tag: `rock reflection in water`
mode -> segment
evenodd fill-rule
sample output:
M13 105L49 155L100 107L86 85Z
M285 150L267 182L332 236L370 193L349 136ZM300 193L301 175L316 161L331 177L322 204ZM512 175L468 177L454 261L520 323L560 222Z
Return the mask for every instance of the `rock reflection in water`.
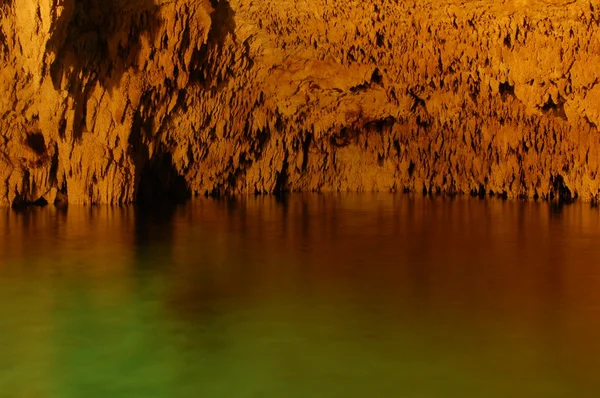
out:
M544 204L464 199L415 199L400 195L294 195L283 198L255 197L232 200L201 200L156 214L125 207L82 207L31 209L24 212L0 211L0 387L10 396L71 397L87 396L168 397L203 396L269 397L458 396L594 396L600 389L596 373L600 365L600 248L600 213L584 205L570 205L557 211Z

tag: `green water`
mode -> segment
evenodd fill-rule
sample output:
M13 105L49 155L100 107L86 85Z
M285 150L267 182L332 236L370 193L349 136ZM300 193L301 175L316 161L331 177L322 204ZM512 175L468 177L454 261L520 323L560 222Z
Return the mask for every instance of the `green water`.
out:
M413 199L404 195L292 196L285 200L252 197L235 201L200 200L159 214L141 213L132 208L82 207L31 209L23 213L0 210L0 397L158 397L341 397L600 397L600 211L581 204L558 209L543 204L463 199Z

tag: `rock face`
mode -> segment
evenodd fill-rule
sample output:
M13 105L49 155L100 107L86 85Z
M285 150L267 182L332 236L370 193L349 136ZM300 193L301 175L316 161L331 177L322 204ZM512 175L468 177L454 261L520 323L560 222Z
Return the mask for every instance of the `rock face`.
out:
M600 196L600 83L600 2L545 0L374 0L369 2L348 0L4 0L0 4L0 205L61 201L78 204L143 202L164 195L180 198L193 194L232 194L286 191L406 191L436 193L468 193L597 201Z

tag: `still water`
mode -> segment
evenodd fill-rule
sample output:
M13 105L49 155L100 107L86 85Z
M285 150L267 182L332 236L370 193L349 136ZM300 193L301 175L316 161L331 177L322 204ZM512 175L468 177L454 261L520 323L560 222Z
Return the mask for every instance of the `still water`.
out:
M600 397L600 210L577 204L558 209L542 204L495 200L411 198L405 195L292 195L285 200L263 197L223 201L204 199L158 213L143 213L131 207L80 207L31 209L21 213L0 209L0 397L30 398L111 397L145 398L212 397L316 398L423 397Z

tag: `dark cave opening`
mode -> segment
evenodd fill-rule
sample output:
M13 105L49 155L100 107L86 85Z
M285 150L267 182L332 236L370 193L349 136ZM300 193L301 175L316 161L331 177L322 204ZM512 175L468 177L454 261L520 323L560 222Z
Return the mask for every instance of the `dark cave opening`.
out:
M136 205L143 207L151 207L156 205L173 204L181 204L191 197L191 191L184 177L178 173L173 164L171 153L166 153L154 157L147 162L140 175L136 193Z
M548 199L552 202L560 204L568 204L573 202L577 197L577 193L573 194L567 185L563 176L559 174L551 176L550 183L551 189L549 193Z

